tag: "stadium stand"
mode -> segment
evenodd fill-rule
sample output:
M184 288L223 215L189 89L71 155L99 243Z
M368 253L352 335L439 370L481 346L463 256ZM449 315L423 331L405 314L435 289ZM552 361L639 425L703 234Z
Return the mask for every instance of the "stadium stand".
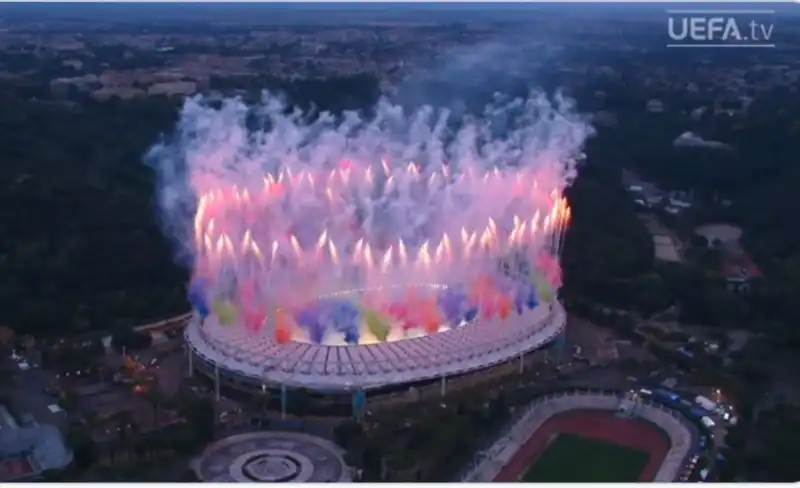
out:
M565 312L559 304L547 304L502 323L480 323L419 338L353 347L343 347L301 343L278 344L270 334L255 336L243 327L227 327L210 320L204 322L194 321L186 329L185 336L198 370L257 390L264 382L322 390L341 391L376 388L388 385L407 384L480 370L509 361L552 342L565 328Z

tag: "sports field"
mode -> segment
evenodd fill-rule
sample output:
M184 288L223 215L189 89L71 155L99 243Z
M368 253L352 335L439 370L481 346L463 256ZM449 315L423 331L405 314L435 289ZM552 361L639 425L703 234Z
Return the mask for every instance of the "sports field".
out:
M635 482L639 480L650 459L650 454L644 451L570 434L559 434L546 448L522 477L522 482Z

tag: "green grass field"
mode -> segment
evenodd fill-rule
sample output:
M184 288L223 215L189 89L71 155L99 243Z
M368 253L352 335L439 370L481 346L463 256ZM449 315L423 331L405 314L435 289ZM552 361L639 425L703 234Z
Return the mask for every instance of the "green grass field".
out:
M546 449L522 477L522 482L637 482L649 459L649 453L586 438L567 434L562 434L552 441Z

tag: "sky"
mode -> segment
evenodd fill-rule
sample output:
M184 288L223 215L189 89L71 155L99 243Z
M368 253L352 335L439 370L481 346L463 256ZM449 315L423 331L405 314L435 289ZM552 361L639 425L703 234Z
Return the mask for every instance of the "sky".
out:
M562 2L546 3L497 2L489 3L433 2L428 3L368 2L285 2L263 3L241 2L174 2L152 3L131 2L91 3L30 3L0 4L0 16L9 19L24 17L51 17L93 21L177 21L184 20L207 21L247 21L251 23L279 24L286 23L323 23L331 20L331 12L346 13L353 21L388 20L463 21L486 20L521 20L520 13L564 15L577 16L582 18L635 17L647 18L653 15L664 15L664 10L677 7L697 9L707 8L774 9L780 14L798 14L800 5L790 1L779 2L740 2L732 3L690 2L638 3L623 2L615 3Z

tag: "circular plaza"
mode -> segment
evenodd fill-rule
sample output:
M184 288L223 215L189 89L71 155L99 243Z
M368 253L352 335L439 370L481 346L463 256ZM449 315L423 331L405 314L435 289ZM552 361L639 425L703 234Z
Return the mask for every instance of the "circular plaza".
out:
M253 432L234 435L215 442L207 447L199 457L192 462L192 468L198 478L204 482L240 482L251 483L256 482L273 483L286 482L309 483L342 482L350 481L350 470L344 463L342 450L332 442L318 437L300 433L284 432Z

